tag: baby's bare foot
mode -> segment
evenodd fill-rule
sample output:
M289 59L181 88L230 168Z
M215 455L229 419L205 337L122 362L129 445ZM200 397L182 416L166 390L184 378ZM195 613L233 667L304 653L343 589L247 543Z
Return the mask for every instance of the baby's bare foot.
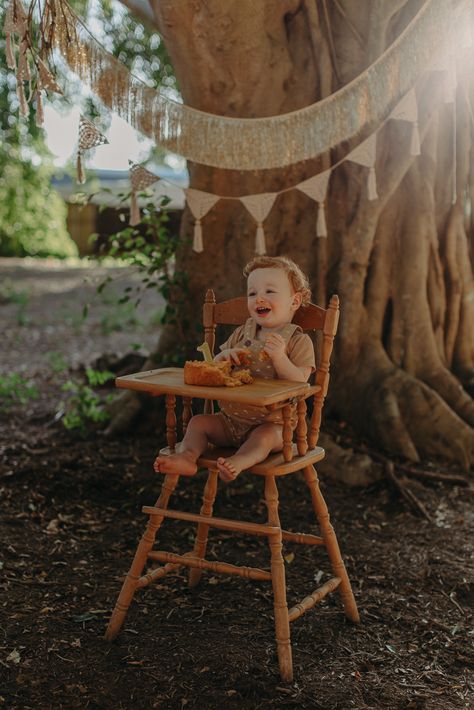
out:
M178 453L167 456L157 456L153 465L155 472L160 473L180 475L191 476L197 472L196 460L193 455L185 452L183 453Z
M228 459L221 457L217 459L217 467L219 472L219 476L223 481L228 482L235 480L242 470L239 467L235 465L234 458L233 456Z

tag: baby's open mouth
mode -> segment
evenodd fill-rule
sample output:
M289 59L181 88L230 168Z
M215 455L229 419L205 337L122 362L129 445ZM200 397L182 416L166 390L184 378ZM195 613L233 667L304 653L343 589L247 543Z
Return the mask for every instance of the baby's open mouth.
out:
M256 309L257 313L261 315L270 312L270 308L266 307L257 307Z

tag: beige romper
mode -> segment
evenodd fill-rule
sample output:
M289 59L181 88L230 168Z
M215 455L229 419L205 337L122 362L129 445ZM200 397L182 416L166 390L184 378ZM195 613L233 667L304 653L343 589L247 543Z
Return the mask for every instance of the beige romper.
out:
M218 414L221 418L232 445L240 446L253 428L264 422L283 424L281 409L270 412L263 406L255 406L232 402L219 401L220 412ZM249 352L247 362L242 367L237 369L248 368L253 376L268 379L276 379L276 372L270 359L262 359L262 353L265 344L263 340L257 340L256 333L257 324L254 319L248 318L244 325L236 329L225 343L220 346L221 350L236 348L240 348ZM286 352L291 362L298 367L310 367L312 373L315 369L314 347L310 337L302 332L301 328L295 324L289 323L274 331L282 336L287 344ZM296 427L296 407L292 409L292 425Z

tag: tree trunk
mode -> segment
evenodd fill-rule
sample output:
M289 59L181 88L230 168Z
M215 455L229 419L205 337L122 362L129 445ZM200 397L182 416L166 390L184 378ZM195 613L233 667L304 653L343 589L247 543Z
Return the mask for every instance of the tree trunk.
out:
M442 103L439 74L432 73L417 87L422 154L415 158L409 155L411 124L390 120L377 135L377 177L379 200L368 202L365 189L366 169L346 163L333 172L327 203L328 240L315 237L316 204L294 189L279 196L265 224L267 253L290 255L310 275L314 300L323 306L335 291L341 298L341 315L328 400L330 409L389 452L415 460L425 456L440 456L469 468L474 458L474 404L469 394L474 384L473 215L466 204L473 204L474 164L471 77L459 75L456 105ZM281 114L304 107L327 96L357 76L397 37L419 8L417 0L369 2L298 0L226 1L150 0L155 19L169 52L185 103L204 111L228 116L257 117ZM255 224L239 202L221 200L203 221L204 253L196 254L187 246L178 254L177 267L189 273L189 321L200 322L200 307L206 287L213 286L219 300L244 292L242 268L254 253ZM331 165L350 151L347 146L328 156L276 170L245 172L189 165L191 187L216 194L231 196L277 191L298 183ZM452 205L453 165L453 115L457 130L457 198ZM175 335L170 327L159 341L158 357L171 350ZM191 240L193 220L185 210L181 233Z

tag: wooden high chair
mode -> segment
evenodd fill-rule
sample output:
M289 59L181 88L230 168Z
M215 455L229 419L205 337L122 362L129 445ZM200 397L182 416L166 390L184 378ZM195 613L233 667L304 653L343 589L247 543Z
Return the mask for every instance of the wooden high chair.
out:
M175 400L177 394L183 396L183 427L184 431L191 415L191 400L193 396L206 398L206 406L214 399L227 399L267 406L269 410L281 406L283 417L283 452L268 455L266 460L250 468L248 473L264 477L268 517L265 523L218 518L212 515L218 480L217 457L232 455L233 449L209 448L198 461L198 467L209 470L200 514L189 513L167 508L169 499L178 482L179 475L165 475L160 496L155 506L142 508L149 520L109 622L105 637L110 641L118 634L136 590L147 585L183 565L190 568L189 585L198 584L203 569L215 573L236 574L246 578L271 581L274 595L274 612L278 657L282 680L292 681L293 675L290 635L290 623L312 608L327 595L337 589L340 594L346 616L353 622L359 622L358 611L338 543L318 481L314 465L325 457L325 451L317 445L323 404L328 389L330 357L339 317L339 300L333 295L327 310L312 304L297 311L293 320L305 331L317 330L322 333L321 351L314 385L276 380L256 380L253 384L232 388L208 388L184 385L181 368L164 368L117 379L117 386L166 395L167 416L166 421L168 446L159 453L168 455L175 450L176 440ZM325 547L332 567L333 577L288 609L286 598L285 567L282 552L282 541ZM205 560L209 527L267 537L270 549L270 571ZM320 528L320 537L312 533L291 532L281 527L278 509L279 499L276 481L278 477L292 474L302 470ZM208 290L204 307L205 340L214 351L216 325L223 324L236 326L245 322L248 316L246 297L216 303L213 291ZM165 517L194 522L198 525L194 549L181 555L153 550L156 535ZM292 443L291 411L296 403L297 411L296 443ZM314 396L314 406L308 431L306 417L306 398ZM165 564L143 574L147 559Z

